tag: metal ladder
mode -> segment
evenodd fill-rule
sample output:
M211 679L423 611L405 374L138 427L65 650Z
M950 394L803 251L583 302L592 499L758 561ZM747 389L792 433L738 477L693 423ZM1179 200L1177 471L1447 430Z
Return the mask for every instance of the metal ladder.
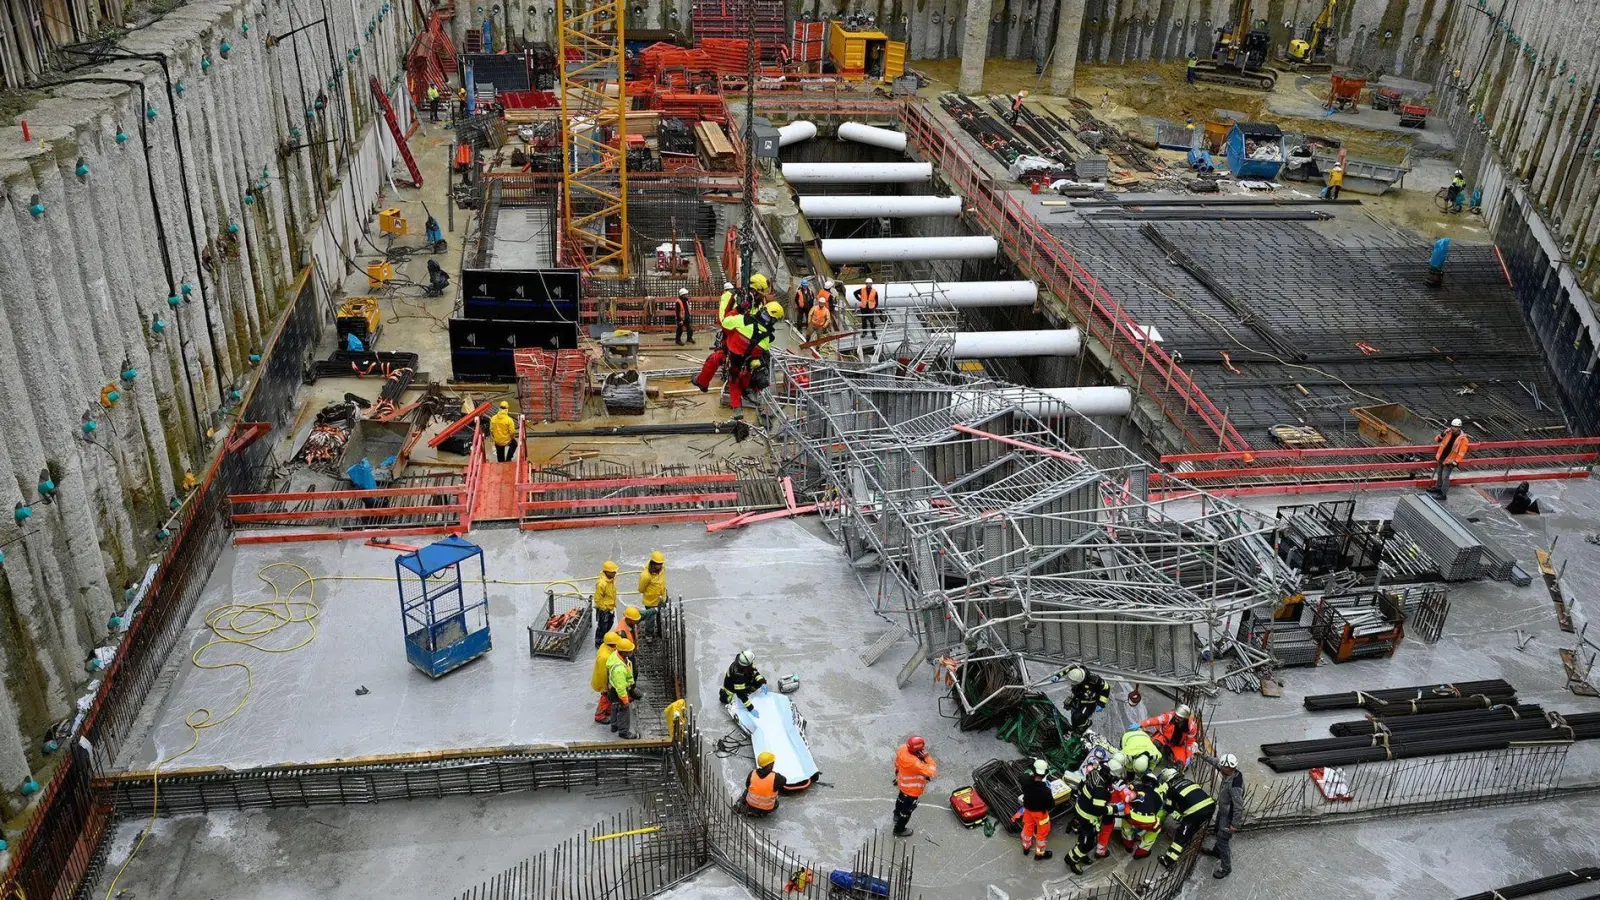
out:
M408 168L412 181L412 187L420 188L423 183L423 177L415 158L409 148L406 138L399 125L394 109L377 76L371 76L370 83L372 93L382 109L386 121L400 153Z

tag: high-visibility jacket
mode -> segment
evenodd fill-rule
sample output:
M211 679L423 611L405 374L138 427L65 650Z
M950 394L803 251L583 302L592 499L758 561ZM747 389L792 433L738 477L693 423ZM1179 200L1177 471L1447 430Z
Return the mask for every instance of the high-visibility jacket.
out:
M665 577L664 567L660 573L652 573L648 566L639 574L638 591L642 596L643 605L649 610L658 607L666 596Z
M1128 803L1126 818L1136 828L1146 831L1154 831L1159 828L1164 806L1164 798L1154 787L1146 787L1136 792L1137 796Z
M505 410L496 413L490 420L490 428L492 441L497 446L506 446L511 443L515 430L515 424L513 419Z
M1095 711L1109 705L1110 695L1109 687L1103 678L1092 672L1086 672L1085 682L1073 686L1071 693L1071 701L1074 706L1092 707Z
M732 291L726 291L719 297L718 304L718 318L719 322L734 313L734 305L735 293Z
M624 705L630 704L630 692L635 682L635 673L632 664L620 652L611 656L607 663L607 684L609 688Z
M1187 59L1186 68L1191 70L1197 68L1198 62L1196 58L1191 56Z
M1468 449L1469 441L1466 435L1457 428L1448 428L1436 438L1437 444L1435 458L1437 462L1447 465L1459 465L1464 458Z
M896 772L896 783L900 792L911 797L920 797L929 780L937 776L937 763L931 756L918 757L902 744L897 752L895 764Z
M596 610L614 612L617 604L617 591L615 579L606 577L603 572L597 581L594 596L594 606Z
M810 311L808 320L811 327L818 330L827 329L831 323L831 312L827 303L820 301L813 305Z
M690 317L690 309L689 298L680 296L675 299L675 312L676 316L679 321L688 321Z
M608 664L616 649L606 644L602 644L597 650L591 678L591 688L597 692L604 692L607 684L607 678L609 671Z
M430 85L427 89L426 96L428 100L433 101L440 99L440 93L437 87Z
M780 777L770 766L764 775L759 768L752 771L748 777L745 798L746 805L753 809L769 812L776 808L779 788L777 781Z
M856 298L858 302L858 309L864 311L874 311L878 308L879 302L878 294L873 286L866 285L856 291Z
M1141 723L1142 728L1156 728L1153 738L1154 743L1167 752L1173 761L1185 766L1197 747L1198 727L1192 718L1180 718L1175 715L1175 711L1170 711L1148 718Z
M1214 800L1199 784L1180 778L1168 783L1166 793L1166 804L1169 811L1180 818L1191 821L1202 815L1209 815L1215 804Z
M828 289L824 288L817 291L816 295L815 302L821 304L827 304L831 306L832 294Z
M619 616L613 626L612 631L621 637L633 642L637 645L637 637L633 622L627 619L626 616Z
M748 314L734 314L724 318L721 323L726 335L725 347L729 355L735 358L740 364L758 356L769 348L774 338L774 329L771 324L754 315Z
M1328 185L1331 187L1341 187L1344 179L1344 174L1343 170L1339 168L1332 169L1328 176Z
M720 693L721 700L724 704L732 702L736 698L742 702L748 702L747 698L767 683L765 678L755 666L743 667L736 660L727 670Z
M1074 799L1074 808L1077 815L1082 819L1098 827L1109 814L1109 787L1095 777L1087 777L1077 788Z
M1130 760L1130 769L1133 760L1140 756L1146 757L1151 771L1160 762L1161 754L1150 736L1142 731L1131 730L1124 733L1121 744L1121 752Z

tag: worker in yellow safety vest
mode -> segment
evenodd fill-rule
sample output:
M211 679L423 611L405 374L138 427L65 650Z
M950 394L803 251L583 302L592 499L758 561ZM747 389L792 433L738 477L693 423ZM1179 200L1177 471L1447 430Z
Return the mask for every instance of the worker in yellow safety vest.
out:
M495 449L497 462L507 462L513 459L515 451L515 436L516 430L515 421L510 414L508 402L502 400L496 413L490 420L490 433Z
M595 645L597 649L601 644L605 634L611 631L614 619L617 600L616 576L619 570L617 563L608 559L603 565L601 574L598 578L593 597L593 604L595 611Z
M639 699L640 694L636 687L636 675L632 661L635 646L633 642L624 638L619 640L616 650L607 663L607 687L612 706L610 721L611 730L626 740L637 739L638 735L631 729L632 713L632 703Z
M659 629L657 618L660 608L667 598L664 568L666 556L659 550L654 550L646 566L641 572L638 583L638 589L644 608L644 624L654 635Z
M607 690L608 663L622 637L614 632L608 632L597 650L591 676L591 688L599 694L599 699L594 716L595 723L604 723L609 720L611 705Z

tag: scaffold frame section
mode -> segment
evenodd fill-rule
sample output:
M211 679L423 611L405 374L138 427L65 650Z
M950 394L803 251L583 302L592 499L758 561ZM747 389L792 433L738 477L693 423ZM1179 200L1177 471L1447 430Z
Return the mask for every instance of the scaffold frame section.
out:
M631 264L627 210L626 111L628 107L624 62L623 3L619 0L557 0L559 42L563 184L563 214L572 257L585 259L592 274L627 278ZM615 220L615 237L607 231ZM609 94L613 84L617 95Z
M873 366L778 355L779 376L763 401L778 430L785 472L815 497L825 521L846 548L879 612L917 636L924 658L1014 657L1024 686L1036 685L1067 664L1081 661L1108 675L1151 684L1211 685L1231 671L1264 665L1270 656L1237 640L1243 618L1298 591L1299 576L1275 557L1271 518L1197 491L1170 502L1147 498L1153 467L1091 420L1076 419L1061 400L995 379L926 367L908 375L896 359ZM1069 424L1083 436L1074 447L1065 439Z

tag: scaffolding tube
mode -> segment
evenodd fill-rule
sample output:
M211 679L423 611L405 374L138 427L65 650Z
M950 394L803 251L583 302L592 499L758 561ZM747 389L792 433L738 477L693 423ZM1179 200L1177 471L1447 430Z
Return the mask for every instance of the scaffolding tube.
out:
M847 140L896 151L903 151L907 144L907 137L904 133L854 122L847 122L839 125L838 136L841 140Z
M983 281L979 282L892 281L877 285L881 308L951 308L1031 306L1038 301L1038 285L1031 281ZM846 287L846 295L852 297L861 284L851 284Z
M781 169L784 178L791 184L896 183L917 183L932 180L932 164L924 162L868 163L808 163L794 162L782 164Z
M993 236L978 236L899 237L887 238L825 239L820 242L824 258L835 264L868 263L895 261L964 260L993 260L998 254L998 242Z
M817 130L816 125L808 121L801 120L792 122L778 128L780 148L790 146L810 139L816 136Z
M1081 334L1076 328L1031 330L966 332L955 334L952 346L952 358L959 359L1007 358L1047 356L1077 356L1082 344Z
M883 195L815 195L799 197L800 211L809 218L823 219L834 218L866 218L944 216L959 216L963 210L961 197L945 197L922 195L892 196Z

